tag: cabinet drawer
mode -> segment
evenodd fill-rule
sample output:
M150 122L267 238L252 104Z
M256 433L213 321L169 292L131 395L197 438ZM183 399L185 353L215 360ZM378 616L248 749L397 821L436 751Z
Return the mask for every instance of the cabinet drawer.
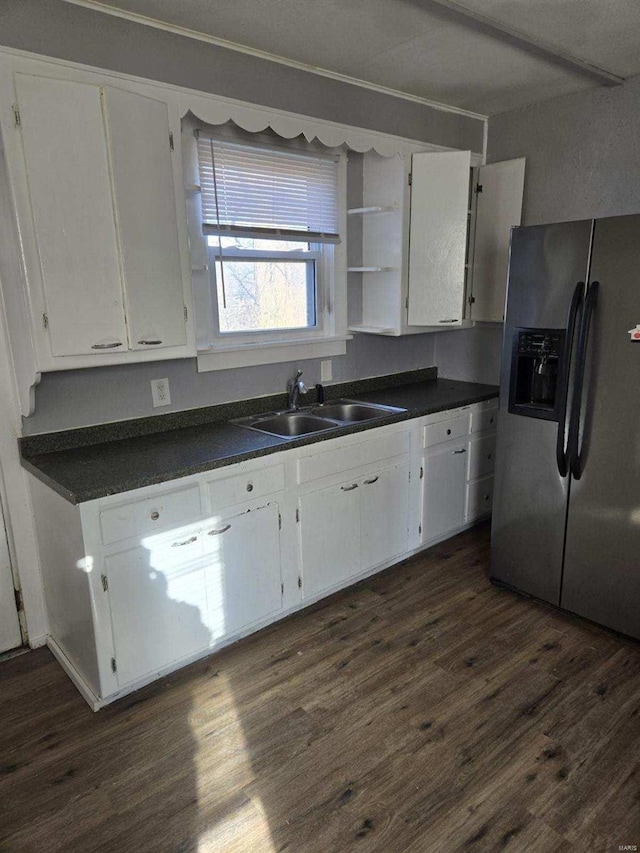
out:
M493 476L490 475L468 483L467 490L466 513L466 521L470 522L490 512L492 507L493 493Z
M234 505L278 492L284 489L285 483L284 468L282 464L278 464L269 467L212 481L207 484L209 498L214 512L221 508Z
M473 410L471 416L471 425L470 432L475 433L488 430L496 430L498 407L492 407L481 410Z
M366 441L302 458L298 460L298 483L303 483L329 476L351 469L371 464L376 464L386 459L405 454L409 451L410 440L408 432L404 432Z
M469 443L469 455L468 480L473 480L493 472L494 467L495 447L496 437L494 434L479 438L471 439Z
M428 425L424 427L423 438L423 447L425 448L436 445L440 443L458 438L467 434L469 429L469 418L468 413L464 415L438 423Z
M146 534L170 526L193 522L201 516L200 490L197 485L169 492L154 497L122 504L104 509L100 513L100 525L103 543L108 544L132 537Z

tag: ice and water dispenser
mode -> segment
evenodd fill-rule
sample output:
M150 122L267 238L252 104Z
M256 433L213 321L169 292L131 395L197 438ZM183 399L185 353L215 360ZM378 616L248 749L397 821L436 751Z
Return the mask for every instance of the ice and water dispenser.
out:
M510 413L552 420L558 419L561 392L559 376L565 335L565 329L543 329L519 328L514 330L512 351L510 393L508 409Z

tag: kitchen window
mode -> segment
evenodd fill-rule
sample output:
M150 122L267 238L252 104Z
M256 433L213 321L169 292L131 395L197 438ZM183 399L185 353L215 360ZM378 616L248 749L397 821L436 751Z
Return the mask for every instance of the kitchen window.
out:
M199 369L213 369L344 353L346 337L346 266L340 231L344 232L344 154L316 146L281 147L261 141L231 140L196 131L196 148L200 196L200 231L206 246L210 317L198 317L199 329L206 329L205 341L200 331ZM215 357L203 360L206 366L200 364L202 352Z

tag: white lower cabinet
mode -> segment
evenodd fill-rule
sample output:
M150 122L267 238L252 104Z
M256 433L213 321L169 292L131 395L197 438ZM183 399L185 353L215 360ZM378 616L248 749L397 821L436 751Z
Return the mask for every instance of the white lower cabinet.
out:
M246 510L236 515L217 517L205 526L203 532L205 557L206 607L203 617L209 636L209 645L234 634L280 610L282 606L282 583L278 504L270 503L256 509Z
M466 494L467 442L465 438L464 442L456 441L430 452L423 457L423 474L424 480L422 534L425 542L442 536L450 531L464 525Z
M311 597L322 591L333 588L360 573L361 563L360 495L358 482L349 481L321 489L303 496L299 499L300 546L303 594L305 598Z
M495 401L294 448L223 468L73 506L41 481L30 478L36 523L50 627L49 646L92 707L100 707L146 683L320 598L459 530L488 511L491 499Z
M426 544L446 537L490 513L493 494L493 474L497 412L497 400L489 400L459 409L427 417L422 433L422 457L421 476L423 480L422 499L421 542Z
M364 570L386 562L394 557L405 553L408 549L409 466L408 459L393 467L383 470L363 479L361 495L361 520L362 566Z
M202 537L197 533L188 533L176 539L174 535L150 537L143 546L109 555L104 560L104 571L110 607L114 649L113 664L119 686L124 686L209 647L209 633L206 627L207 582Z

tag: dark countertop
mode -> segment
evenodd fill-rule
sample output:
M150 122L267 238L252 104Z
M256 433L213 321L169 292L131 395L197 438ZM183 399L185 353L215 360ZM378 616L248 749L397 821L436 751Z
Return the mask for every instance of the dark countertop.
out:
M188 412L183 415L184 426L122 438L120 425L109 425L115 438L90 443L87 432L104 439L108 434L106 426L21 440L22 464L26 469L69 501L75 504L225 466L290 448L309 444L497 397L498 387L436 378L399 384L397 378L386 388L369 387L361 393L345 394L342 386L327 388L327 401L338 396L405 408L406 412L373 421L359 423L290 440L270 436L215 419L201 424L197 409L192 418L197 422L188 426ZM242 401L234 414L228 403L224 410L226 417L236 417L247 412L248 401ZM254 411L268 411L277 407L263 399L266 408ZM69 446L76 432L79 446Z

